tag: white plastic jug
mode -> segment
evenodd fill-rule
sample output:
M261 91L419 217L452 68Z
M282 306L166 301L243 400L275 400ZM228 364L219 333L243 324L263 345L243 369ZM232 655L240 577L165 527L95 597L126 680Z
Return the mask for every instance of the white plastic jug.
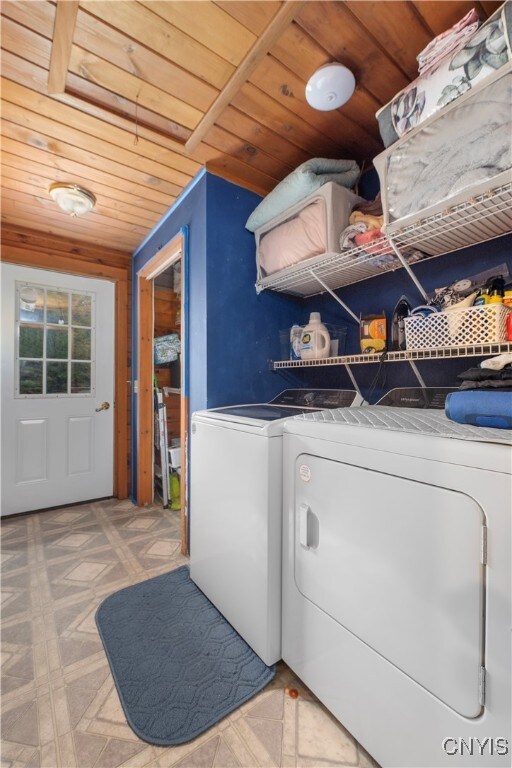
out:
M330 351L330 335L326 328L321 322L320 312L311 312L309 322L302 331L301 346L301 359L319 359L329 357Z

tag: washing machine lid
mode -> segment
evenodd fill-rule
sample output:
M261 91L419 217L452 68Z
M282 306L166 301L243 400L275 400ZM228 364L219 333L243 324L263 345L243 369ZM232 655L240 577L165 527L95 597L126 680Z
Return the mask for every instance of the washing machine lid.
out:
M287 418L292 416L299 415L312 409L306 408L284 406L262 403L223 407L209 410L208 413L217 417L233 421L241 420L245 422L252 421L264 422Z
M327 408L342 408L360 402L361 398L355 390L317 389L288 389L280 393L269 403L246 404L227 406L201 411L196 414L202 418L214 419L262 429L271 422L288 419L295 416Z

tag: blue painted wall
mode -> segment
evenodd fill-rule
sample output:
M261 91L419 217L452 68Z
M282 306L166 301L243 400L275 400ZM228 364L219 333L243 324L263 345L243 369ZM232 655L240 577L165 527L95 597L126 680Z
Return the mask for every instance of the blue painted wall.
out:
M245 229L245 222L260 200L260 196L211 174L207 174L207 250L206 259L207 281L207 407L246 402L267 401L284 388L281 380L270 371L271 360L279 358L279 328L289 328L302 313L302 301L285 295L268 292L257 295L254 287L256 276L255 247L254 235Z

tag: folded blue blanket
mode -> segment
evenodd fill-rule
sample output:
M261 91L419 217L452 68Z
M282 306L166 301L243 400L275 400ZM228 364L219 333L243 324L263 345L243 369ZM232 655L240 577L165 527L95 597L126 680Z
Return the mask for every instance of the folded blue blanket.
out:
M349 189L353 187L359 175L359 167L355 161L349 160L314 158L303 163L277 185L261 202L247 220L246 228L253 232L328 182L334 182Z

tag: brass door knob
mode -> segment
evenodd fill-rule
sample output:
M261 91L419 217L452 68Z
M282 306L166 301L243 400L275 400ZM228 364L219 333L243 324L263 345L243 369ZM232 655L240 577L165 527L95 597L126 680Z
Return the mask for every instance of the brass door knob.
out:
M108 410L110 407L110 403L105 401L99 407L94 410L97 412L99 412L103 410Z

